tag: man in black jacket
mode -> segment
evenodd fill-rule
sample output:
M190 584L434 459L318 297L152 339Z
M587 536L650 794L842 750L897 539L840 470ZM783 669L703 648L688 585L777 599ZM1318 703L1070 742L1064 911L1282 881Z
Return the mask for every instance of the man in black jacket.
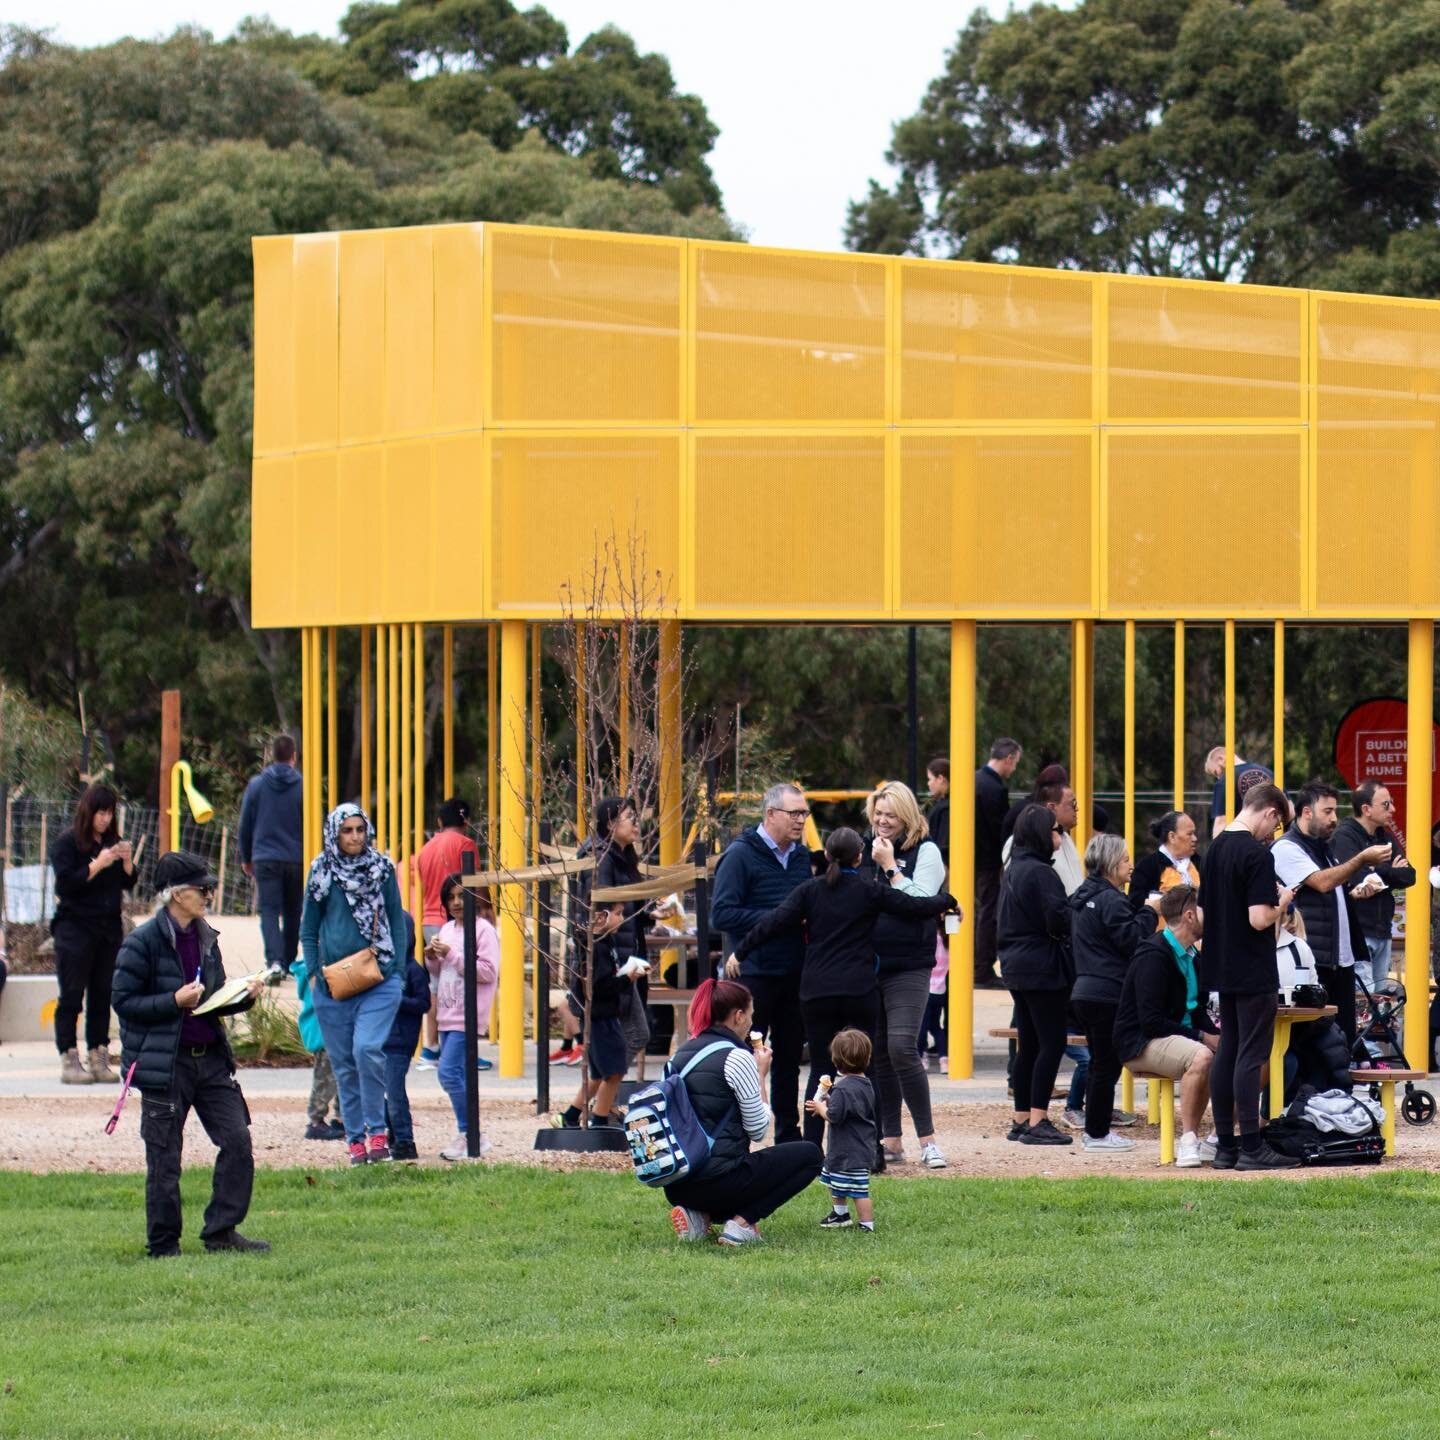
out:
M997 958L996 919L1002 872L1003 825L1009 808L1009 783L1021 758L1022 746L1010 737L999 737L991 744L989 760L975 774L975 890L977 914L974 957L974 983L977 988L1003 988L995 967Z
M1130 1068L1179 1080L1182 1132L1176 1151L1177 1168L1195 1168L1215 1156L1214 1146L1200 1140L1198 1132L1210 1094L1211 1059L1219 1040L1199 987L1195 948L1203 930L1196 889L1182 884L1163 894L1158 907L1167 928L1141 942L1124 977L1114 1031L1115 1048Z
M1392 924L1396 906L1394 890L1414 887L1417 877L1391 827L1394 805L1389 790L1377 780L1365 780L1353 791L1353 817L1338 827L1331 846L1337 862L1344 862L1374 844L1390 844L1393 852L1389 862L1370 868L1350 892L1353 908L1365 940L1370 966L1367 977L1371 991L1390 975Z
M120 948L112 998L121 1025L124 1067L135 1066L135 1083L142 1092L141 1134L146 1150L147 1251L154 1258L179 1255L182 1226L180 1182L184 1125L193 1106L217 1151L211 1200L200 1236L207 1251L268 1251L268 1243L244 1237L236 1228L248 1211L254 1176L248 1109L235 1077L234 1061L220 1017L249 1009L264 986L257 975L239 1000L201 1016L192 1013L226 982L216 934L202 917L217 883L201 859L185 852L173 852L160 858L154 873L163 906L151 920L135 929Z
M1390 843L1370 844L1340 863L1329 844L1338 826L1338 791L1320 780L1311 780L1295 794L1295 822L1271 850L1279 883L1295 890L1295 904L1305 923L1306 937L1323 984L1338 1012L1336 1019L1352 1046L1356 1035L1354 967L1357 960L1368 962L1368 951L1350 898L1349 883L1366 868L1391 863ZM1362 898L1379 892L1378 878L1363 889Z

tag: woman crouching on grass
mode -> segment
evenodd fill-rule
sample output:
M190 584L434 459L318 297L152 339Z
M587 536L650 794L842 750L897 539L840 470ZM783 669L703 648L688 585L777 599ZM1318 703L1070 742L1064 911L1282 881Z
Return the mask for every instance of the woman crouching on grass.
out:
M705 1048L720 1041L721 1047L705 1057L682 1079L698 1121L712 1139L711 1152L699 1171L665 1188L674 1230L682 1241L700 1240L709 1233L713 1217L729 1216L718 1238L721 1245L742 1246L760 1241L758 1223L811 1184L819 1175L823 1160L818 1146L808 1141L786 1142L751 1154L750 1146L763 1140L772 1119L765 1096L771 1053L767 1047L752 1052L746 1042L753 1023L753 998L742 983L706 980L699 986L689 1009L689 1039L670 1060L670 1073L678 1074Z

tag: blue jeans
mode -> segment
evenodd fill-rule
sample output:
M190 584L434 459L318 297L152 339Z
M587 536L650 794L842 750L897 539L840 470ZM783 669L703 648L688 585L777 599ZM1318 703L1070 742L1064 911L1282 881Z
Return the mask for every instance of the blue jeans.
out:
M386 1052L384 1056L385 1071L386 1115L386 1130L394 1142L414 1143L413 1123L406 1085L406 1079L411 1060L410 1053Z
M1391 962L1392 941L1389 936L1382 939L1366 936L1366 943L1369 954L1370 966L1366 977L1372 996L1379 984L1388 979Z
M383 1046L391 1031L402 994L401 978L392 975L378 986L345 1000L334 1000L319 982L312 987L316 1014L335 1075L347 1140L352 1143L385 1133L385 1057Z
M467 1132L466 1113L466 1088L465 1037L462 1031L440 1032L440 1057L437 1068L437 1077L442 1088L450 1098L455 1115L458 1134L463 1134Z
M1088 1047L1083 1045L1072 1046L1066 1045L1065 1056L1075 1062L1069 1093L1065 1105L1066 1110L1083 1111L1085 1107L1086 1086L1089 1072L1090 1054Z

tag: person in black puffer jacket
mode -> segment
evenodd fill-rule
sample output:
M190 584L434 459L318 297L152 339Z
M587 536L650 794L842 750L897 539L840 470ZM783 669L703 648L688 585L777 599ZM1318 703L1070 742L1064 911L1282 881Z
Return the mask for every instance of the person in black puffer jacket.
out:
M1064 833L1051 809L1039 804L1027 806L1015 823L1012 856L1002 882L997 921L997 942L1003 979L1015 1002L1018 1040L1013 1076L1015 1109L1014 1122L1006 1138L1029 1144L1067 1145L1074 1142L1049 1121L1047 1110L1067 1037L1066 1012L1072 977L1069 949L1070 917L1064 886L1051 861Z
M220 1017L250 1009L264 985L257 975L239 1000L199 1017L192 1012L226 982L216 933L202 917L217 883L201 859L185 852L173 852L160 858L153 875L163 905L151 920L136 928L120 948L112 996L121 1026L124 1067L135 1066L134 1082L142 1092L141 1134L146 1150L147 1251L154 1258L179 1255L182 1225L180 1183L184 1125L192 1106L218 1152L201 1238L206 1250L265 1251L269 1244L242 1236L236 1228L248 1212L254 1173L248 1110L234 1074L235 1062Z
M1157 929L1159 900L1148 900L1137 910L1132 909L1124 891L1134 867L1126 844L1120 836L1101 834L1090 840L1084 856L1087 878L1068 902L1073 918L1071 948L1076 976L1071 995L1073 1007L1085 1030L1091 1059L1086 1086L1084 1148L1088 1150L1117 1151L1134 1149L1134 1141L1112 1133L1114 1087L1123 1065L1114 1045L1114 1024L1125 978L1137 946Z

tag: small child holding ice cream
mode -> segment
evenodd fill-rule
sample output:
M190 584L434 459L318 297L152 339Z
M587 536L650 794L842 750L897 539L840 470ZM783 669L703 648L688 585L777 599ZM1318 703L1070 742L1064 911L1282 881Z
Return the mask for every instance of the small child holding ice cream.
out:
M874 1088L864 1073L871 1061L871 1041L862 1030L851 1028L840 1031L833 1040L830 1054L839 1076L829 1087L823 1077L815 1098L806 1102L806 1110L825 1119L828 1127L825 1163L819 1180L831 1190L832 1210L821 1222L821 1228L844 1228L853 1224L849 1204L854 1204L854 1218L863 1230L874 1231L873 1203L869 1190L870 1171L878 1144Z

